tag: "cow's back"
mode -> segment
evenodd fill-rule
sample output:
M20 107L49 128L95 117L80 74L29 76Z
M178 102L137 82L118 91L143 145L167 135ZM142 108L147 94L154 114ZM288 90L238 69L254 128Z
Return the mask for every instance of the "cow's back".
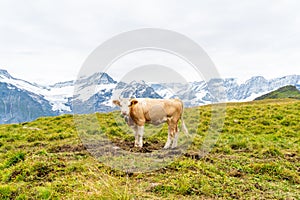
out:
M177 118L179 119L182 113L183 105L180 99L145 99L143 100L145 101L141 102L141 106L144 112L145 117L147 121L152 121L153 123L157 122L157 124L164 122L169 118L174 117L172 118Z
M138 103L135 105L131 107L130 114L132 118L137 124L141 124L145 122L148 122L156 125L165 122L169 119L171 118L177 121L179 120L183 111L183 104L181 100L177 99L153 99L147 98L149 99L137 99Z

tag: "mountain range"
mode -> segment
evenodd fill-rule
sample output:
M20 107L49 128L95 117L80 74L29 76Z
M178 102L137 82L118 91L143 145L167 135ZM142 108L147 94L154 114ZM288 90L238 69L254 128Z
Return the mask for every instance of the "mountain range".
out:
M29 82L12 76L6 70L0 69L0 124L13 123L18 123L33 120L41 116L53 116L68 113L79 113L108 112L116 109L112 104L112 99L119 97L117 96L143 98L172 98L177 97L183 100L185 106L190 107L213 103L219 101L212 93L212 89L215 85L219 85L225 95L222 101L235 102L246 101L250 101L260 96L287 85L294 85L299 91L300 87L300 75L291 75L268 80L261 76L255 76L244 82L240 83L237 78L212 79L208 82L202 81L198 81L186 83L147 83L143 81L127 83L116 81L106 73L99 72L87 77L83 77L76 81L74 80L62 82L47 86Z

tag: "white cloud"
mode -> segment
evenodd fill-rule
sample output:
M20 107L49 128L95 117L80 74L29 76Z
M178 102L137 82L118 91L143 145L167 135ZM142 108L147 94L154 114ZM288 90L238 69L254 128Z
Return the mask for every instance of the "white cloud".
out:
M200 44L212 58L222 75L228 77L238 77L247 78L254 75L263 75L267 77L275 77L290 74L300 74L300 70L298 58L300 57L300 2L296 0L263 0L245 1L229 0L219 1L215 0L207 1L161 1L157 0L147 1L130 0L126 1L69 1L36 1L32 0L28 1L5 0L0 2L0 68L5 68L14 75L32 81L48 83L66 80L75 78L82 64L92 50L109 38L122 32L145 27L163 28L176 31L189 37Z

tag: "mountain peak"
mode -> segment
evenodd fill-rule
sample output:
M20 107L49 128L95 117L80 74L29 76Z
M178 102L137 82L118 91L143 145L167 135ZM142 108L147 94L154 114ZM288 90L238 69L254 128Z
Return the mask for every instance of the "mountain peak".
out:
M8 72L7 70L1 69L0 70L0 77L4 78L3 77L9 78L13 78Z
M91 85L108 84L116 84L117 82L110 77L107 73L103 72L97 72L89 76L83 76L78 79L75 83L78 84L83 84L83 82L86 86Z
M100 71L99 76L100 78L99 83L109 84L110 83L115 83L117 82L113 80L107 73L101 72Z
M262 76L254 76L249 79L251 80L264 80L265 82L266 78Z

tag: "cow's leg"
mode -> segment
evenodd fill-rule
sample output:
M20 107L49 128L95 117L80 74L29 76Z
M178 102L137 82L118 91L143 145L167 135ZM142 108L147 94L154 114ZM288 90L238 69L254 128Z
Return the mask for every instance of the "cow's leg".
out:
M138 132L137 130L138 135L137 133L138 137L138 147L142 147L143 145L143 138L144 130L144 126L137 126L137 128Z
M133 128L135 136L135 141L134 146L137 147L139 146L139 140L138 127L136 126L134 127Z
M168 135L167 142L165 144L164 149L168 149L170 147L171 143L171 128L169 125L168 131Z
M174 132L175 130L175 134L173 139L172 148L176 148L177 147L178 135L179 135L178 126L176 126Z

